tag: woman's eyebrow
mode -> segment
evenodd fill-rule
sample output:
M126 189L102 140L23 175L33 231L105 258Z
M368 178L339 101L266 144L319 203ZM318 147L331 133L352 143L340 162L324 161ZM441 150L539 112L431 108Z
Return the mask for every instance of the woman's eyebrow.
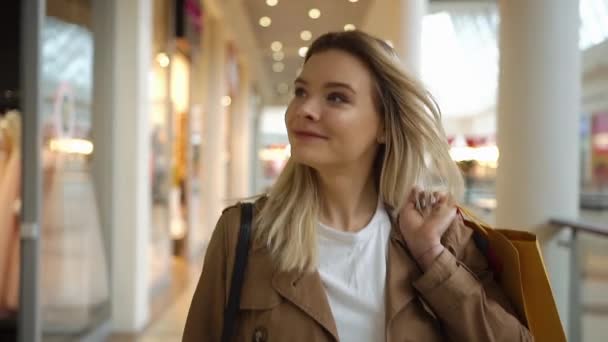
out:
M343 82L333 81L329 81L331 82L327 82L324 84L324 88L334 88L338 87L340 88L344 88L356 94L356 91L348 84ZM304 79L300 77L299 77L295 79L294 83L300 83L308 86L308 82Z
M356 92L349 84L341 82L337 82L333 81L334 82L329 82L325 83L324 88L333 88L337 87L341 88L345 88L350 91L356 94Z

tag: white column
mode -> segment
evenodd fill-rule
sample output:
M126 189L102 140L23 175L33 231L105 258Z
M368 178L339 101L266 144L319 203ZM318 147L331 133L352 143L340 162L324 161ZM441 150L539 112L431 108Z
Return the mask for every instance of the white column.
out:
M250 169L249 160L249 152L251 132L251 111L249 75L249 69L243 64L240 72L238 96L233 106L231 121L231 125L230 136L232 140L231 147L231 166L230 171L231 193L229 197L233 199L239 199L250 195L249 190Z
M380 38L388 40L392 42L396 51L404 63L406 68L414 75L419 76L420 72L421 46L422 28L423 18L427 11L428 0L375 0L371 4L364 22L362 29L367 32Z
M396 37L397 41L394 42L395 48L402 59L407 69L414 75L419 76L420 72L421 49L422 27L424 15L426 14L428 0L399 0L399 12L398 33Z
M206 22L206 30L210 30L203 47L209 52L205 55L207 59L204 69L207 77L207 81L204 108L202 165L203 175L202 187L204 222L205 233L210 236L225 204L226 198L226 180L227 176L226 163L226 122L225 117L226 111L221 102L222 97L226 95L225 62L226 55L225 36L224 29L221 22L215 18L207 17Z
M151 2L144 0L120 1L95 1L95 18L104 22L95 26L96 49L108 49L107 54L96 50L95 75L95 86L94 121L103 123L107 136L95 135L96 148L100 148L99 155L103 160L97 161L110 163L110 177L96 176L97 184L104 184L110 188L111 200L109 207L103 210L111 214L111 241L112 330L122 332L139 332L148 321L149 313L148 255L150 216L149 151L149 118L150 104L148 88L150 83L151 41ZM100 111L102 116L108 116L107 121L99 119Z
M115 208L113 199L115 195L113 183L115 179L113 163L113 157L115 135L114 128L117 119L115 113L114 89L116 80L112 71L114 67L115 31L114 1L94 0L92 4L94 48L94 62L92 116L92 141L94 145L94 151L92 159L92 173L99 211L99 215L106 251L111 251L112 242L112 227Z
M498 142L500 153L497 186L497 224L502 227L526 228L533 229L540 237L545 258L563 322L567 319L568 275L568 251L557 245L557 238L563 234L549 228L541 228L551 217L576 218L578 214L579 190L579 105L581 89L580 80L580 54L578 44L579 12L579 2L575 0L506 0L500 2L501 25L500 30L500 74L498 108Z

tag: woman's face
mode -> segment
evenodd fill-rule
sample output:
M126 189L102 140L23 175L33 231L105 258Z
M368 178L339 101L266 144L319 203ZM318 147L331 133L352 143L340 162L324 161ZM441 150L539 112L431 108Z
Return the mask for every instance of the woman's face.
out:
M319 169L329 167L346 167L353 166L360 167L372 164L378 148L378 139L382 137L382 122L373 100L374 80L365 65L354 56L339 50L329 50L312 55L304 65L300 75L295 82L295 95L288 107L285 118L291 149L291 157L295 161Z

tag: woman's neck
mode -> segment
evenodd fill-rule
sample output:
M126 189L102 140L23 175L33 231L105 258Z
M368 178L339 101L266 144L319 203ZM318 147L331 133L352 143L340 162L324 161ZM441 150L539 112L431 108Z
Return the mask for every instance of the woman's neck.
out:
M318 175L321 199L320 208L320 221L325 224L335 229L350 232L355 232L360 230L366 226L374 215L377 209L378 201L378 193L370 170L366 172L361 170L362 168L356 168L351 172L319 172Z

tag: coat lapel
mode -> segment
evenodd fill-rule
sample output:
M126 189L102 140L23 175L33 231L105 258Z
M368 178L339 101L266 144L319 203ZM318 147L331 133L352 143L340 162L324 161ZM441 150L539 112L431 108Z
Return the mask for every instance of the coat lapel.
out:
M253 252L263 255L259 262L267 267L273 267L274 271L272 278L272 286L278 294L292 303L312 318L332 335L337 342L339 340L336 326L322 281L318 272L305 272L291 271L287 272L276 270L276 263L274 263L267 248L264 243L255 240L252 247ZM256 213L258 213L262 208L268 198L263 197L255 203Z
M327 330L333 336L336 341L338 340L338 335L336 326L320 276L318 272L299 272L295 271L285 272L277 271L273 278L272 285L279 294L291 302L311 317Z
M397 228L393 226L389 242L388 251L386 287L386 317L387 327L392 322L393 318L407 306L412 300L416 298L416 293L411 283L413 279L418 278L421 274L420 270L410 256L405 244Z

